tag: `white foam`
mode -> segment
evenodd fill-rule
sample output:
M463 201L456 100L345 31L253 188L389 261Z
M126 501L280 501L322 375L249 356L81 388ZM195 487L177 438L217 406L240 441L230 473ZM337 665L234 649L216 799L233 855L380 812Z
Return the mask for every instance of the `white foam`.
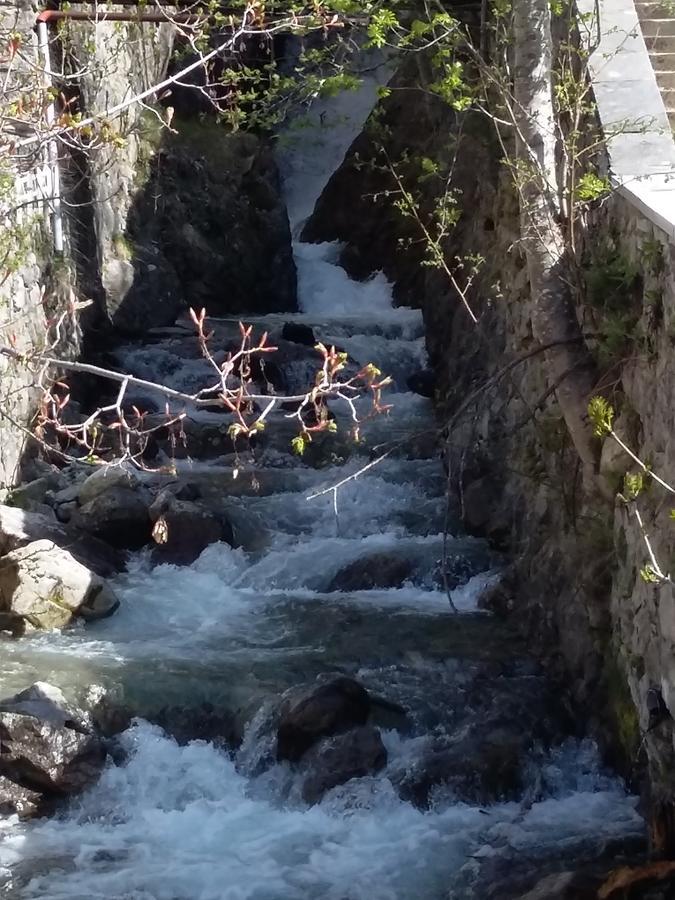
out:
M14 828L0 842L0 865L7 866L20 859L28 871L58 865L58 871L34 876L20 896L58 900L272 900L392 900L442 897L466 858L489 842L525 851L541 846L564 848L604 834L640 834L642 825L633 800L628 800L618 784L598 781L599 791L573 792L536 803L524 814L516 803L482 809L458 803L423 812L399 800L385 773L376 778L363 779L332 791L320 804L308 809L301 804L281 803L274 790L287 788L287 775L264 779L264 792L236 771L233 761L205 742L179 747L156 728L141 722L127 732L123 740L131 757L123 767L108 766L100 782L79 801L67 817ZM396 767L405 764L406 751L399 739L386 738Z

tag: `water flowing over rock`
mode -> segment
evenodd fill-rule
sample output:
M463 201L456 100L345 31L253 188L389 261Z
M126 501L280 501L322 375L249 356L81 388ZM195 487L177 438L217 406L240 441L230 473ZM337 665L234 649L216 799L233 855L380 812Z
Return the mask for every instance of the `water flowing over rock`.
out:
M328 591L344 591L367 590L375 588L396 588L401 586L411 575L415 567L412 561L392 554L379 553L356 560L337 573L328 587Z
M367 691L354 680L347 678L336 678L326 683L292 688L281 700L277 730L277 759L296 761L321 738L345 731L356 725L364 725L370 713L370 699Z
M547 876L628 856L645 842L636 799L603 764L597 748L568 716L565 690L544 671L515 625L478 607L501 562L484 540L465 538L453 508L447 541L446 487L430 385L417 377L428 368L421 310L397 306L385 275L354 282L340 265L350 248L295 242L299 309L286 311L290 235L284 230L281 259L259 261L271 231L281 240L279 209L260 180L258 141L245 138L197 152L199 124L191 136L166 143L150 164L122 274L138 277L126 309L108 294L110 316L135 334L105 351L124 372L192 394L214 375L184 317L152 334L143 330L150 320L166 319L178 303L171 291L157 299L148 267L164 263L147 245L155 242L194 303L224 314L208 322L217 365L241 340L237 312L280 348L274 365L254 367L254 382L265 391L308 390L316 376L315 338L349 353L348 375L371 363L392 377L390 415L373 415L368 396L328 401L337 432L315 440L300 459L289 444L297 429L291 404L270 411L260 439L232 447L227 409L186 407L187 446L174 455L171 436L157 431L152 452L158 470L133 477L114 469L43 496L69 523L61 534L79 534L71 523L110 524L110 540L128 541L132 522L155 531L156 544L133 555L111 585L121 602L115 617L80 628L3 642L0 675L15 689L40 677L57 683L71 704L47 710L35 695L7 707L18 748L8 759L34 759L38 773L0 770L6 809L41 809L87 783L56 819L0 827L0 888L10 900L141 897L202 898L386 900L514 900ZM365 57L363 86L326 101L317 96L307 114L314 127L290 130L278 153L293 233L297 237L333 170L339 166L391 72L381 59ZM327 227L331 203L358 202L353 181L348 195L330 187L318 207ZM139 389L134 397L160 425L162 404ZM352 245L383 240L363 218ZM163 164L176 191L156 192ZM437 576L444 554L447 584L456 614ZM363 428L358 443L351 434L354 408ZM101 770L100 732L111 757ZM342 209L337 217L347 229L355 211ZM411 115L417 145L428 136ZM126 499L138 505L138 518L123 511ZM68 750L63 758L48 759L54 746ZM236 142L242 155L226 160ZM220 152L223 172L212 167Z
M309 770L303 781L302 790L303 799L310 805L319 802L326 792L353 779L377 773L386 766L387 753L378 730L370 726L364 726L333 737L325 739L304 754L302 764Z

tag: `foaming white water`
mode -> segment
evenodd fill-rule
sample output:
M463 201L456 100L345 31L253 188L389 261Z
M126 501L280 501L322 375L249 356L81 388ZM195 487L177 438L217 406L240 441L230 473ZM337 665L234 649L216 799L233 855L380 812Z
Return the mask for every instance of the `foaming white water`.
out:
M109 766L98 785L87 793L66 820L48 820L29 829L17 826L0 851L0 864L18 863L33 873L20 896L61 900L322 900L407 900L444 897L453 876L470 854L501 841L504 849L542 847L568 849L610 829L614 834L641 833L641 820L617 784L599 775L596 764L590 790L577 789L573 762L567 762L569 787L523 811L517 804L501 804L485 810L463 804L441 805L426 814L399 800L386 773L334 789L320 804L308 809L299 803L281 802L273 787L285 785L287 776L265 777L264 791L238 773L229 757L201 741L181 748L156 728L140 722L122 738L130 759L122 766ZM387 739L394 769L405 761L406 749L399 739ZM58 864L59 875L38 873Z
M433 574L441 554L445 478L438 460L387 459L340 490L337 522L330 493L308 503L306 495L357 473L366 456L316 472L274 446L266 457L269 467L252 472L243 464L235 489L231 469L209 485L260 516L272 535L266 549L250 554L219 544L209 547L191 567L153 566L143 554L113 584L123 603L113 618L59 635L43 635L9 645L0 661L0 671L15 690L40 677L76 691L89 684L111 684L148 716L164 705L196 706L203 697L224 710L263 709L285 689L327 671L351 672L386 700L403 705L420 734L382 733L389 755L385 771L333 789L313 808L302 804L298 775L287 765L274 765L259 776L207 742L180 747L158 729L141 720L121 737L127 761L107 767L99 783L55 819L36 823L0 822L0 875L7 874L7 897L67 900L443 900L463 869L481 858L531 852L555 857L591 842L642 834L642 823L619 781L602 773L592 744L571 742L535 765L539 801L528 805L498 803L479 810L438 789L428 812L401 800L395 785L420 759L454 714L452 690L472 709L464 689L484 648L466 641L489 641L489 633L470 629L492 623L483 616L453 616ZM420 310L394 308L391 286L382 275L356 284L337 263L339 246L296 244L301 314L258 318L262 330L277 330L290 319L314 325L348 350L359 363L373 362L398 379L391 416L378 418L368 427L368 444L422 430L433 443L434 423L431 402L403 390L408 370L425 364ZM286 143L280 156L291 221L296 237L328 179L368 115L387 70L381 67L359 92L313 108L315 128ZM204 361L159 345L123 350L124 363L145 376L192 392L203 385ZM329 592L339 570L374 554L411 561L410 574L401 587ZM480 594L498 577L489 569L451 592L458 611L474 615ZM213 465L184 463L198 481ZM451 544L459 558L468 542ZM334 406L338 419L350 411ZM250 728L244 748L256 738Z
M311 244L295 242L294 249L298 278L298 299L301 310L313 316L329 316L333 319L357 316L365 321L382 317L403 323L412 337L418 337L422 324L421 311L402 307L393 308L392 286L381 272L363 282L353 281L337 263L339 244L335 243Z

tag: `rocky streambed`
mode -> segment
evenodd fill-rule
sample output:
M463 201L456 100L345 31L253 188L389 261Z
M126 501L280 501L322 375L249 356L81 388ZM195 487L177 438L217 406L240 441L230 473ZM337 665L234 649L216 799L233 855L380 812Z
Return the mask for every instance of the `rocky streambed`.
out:
M172 473L34 465L33 476L0 512L0 591L3 633L0 666L0 875L3 897L82 900L423 900L595 896L609 869L641 852L646 837L635 799L603 764L593 743L577 734L572 715L517 633L487 608L503 562L484 542L466 537L452 516L444 554L445 482L430 399L409 389L424 383L424 331L420 311L394 307L385 278L355 283L337 264L339 247L297 243L295 249L301 313L251 318L279 349L264 382L291 394L316 370L315 340L337 344L359 366L371 362L393 377L391 413L366 423L360 445L343 437L350 410L332 405L338 432L314 442L300 459L289 447L293 432L283 409L275 413L254 447L234 454L225 413L190 409L180 442L161 432L148 449L148 466L172 462ZM292 224L296 233L373 102L375 84L366 83L360 94L321 110L317 141L288 146L281 157ZM186 321L110 350L110 360L135 375L188 391L201 387L208 368ZM361 470L384 444L392 453L340 489L336 514L329 487ZM213 346L227 347L238 330L237 320L213 319ZM169 525L166 543L151 540L160 517ZM152 415L156 397L141 394L133 399Z

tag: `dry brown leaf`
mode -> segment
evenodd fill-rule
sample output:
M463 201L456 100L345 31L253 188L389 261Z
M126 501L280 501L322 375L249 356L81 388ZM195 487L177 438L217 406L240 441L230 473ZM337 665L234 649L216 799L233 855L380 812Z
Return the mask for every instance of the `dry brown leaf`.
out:
M598 900L606 900L614 895L618 891L650 879L659 880L675 873L675 861L670 860L646 864L642 866L632 867L627 866L614 870L598 891Z

